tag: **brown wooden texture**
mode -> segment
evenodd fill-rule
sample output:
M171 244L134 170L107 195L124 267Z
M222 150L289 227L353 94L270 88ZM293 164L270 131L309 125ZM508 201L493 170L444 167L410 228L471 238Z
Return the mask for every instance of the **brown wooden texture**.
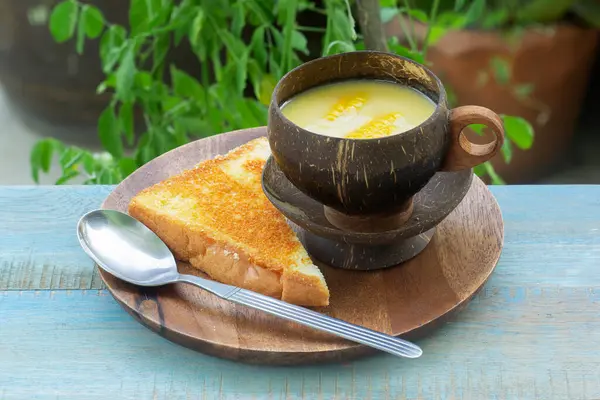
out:
M502 121L498 115L492 111L484 107L476 106L462 106L451 110L450 115L450 127L449 134L451 135L450 146L443 165L442 170L447 171L454 171L472 168L493 158L501 148L504 142L504 129ZM494 136L493 140L486 144L475 144L468 139L463 132L464 128L472 124L484 124L491 130Z
M360 272L335 269L320 264L331 291L331 305L318 311L380 331L411 338L424 335L462 307L482 286L492 272L499 258L503 241L503 223L498 205L484 184L476 177L464 201L440 224L430 244L419 256L403 265L375 272ZM141 323L170 340L201 351L221 357L258 363L287 364L338 361L369 353L370 349L290 323L254 310L227 302L197 288L182 284L149 289L131 286L102 271L101 276L109 290L121 305ZM103 207L126 211L128 202L138 191L169 176L266 133L264 127L225 134L191 143L167 153L141 168L119 185L103 203ZM180 271L188 273L199 273L186 264L180 263Z

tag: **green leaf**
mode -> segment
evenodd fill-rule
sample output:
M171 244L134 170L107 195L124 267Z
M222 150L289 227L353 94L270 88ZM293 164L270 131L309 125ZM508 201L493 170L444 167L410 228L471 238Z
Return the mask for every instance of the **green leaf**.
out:
M77 20L78 8L76 2L73 0L66 0L68 1L63 1L57 4L53 9L50 16L49 25L50 31L55 41L59 43L65 42L74 36Z
M265 31L265 26L259 26L253 33L250 45L254 57L261 67L261 68L265 68L267 63L268 57L264 39Z
M502 27L504 27L507 22L511 17L511 13L509 13L507 9L503 8L497 10L493 10L486 14L481 24L482 28L487 30L496 29Z
M85 30L85 19L83 13L82 14L78 20L77 26L76 43L76 51L79 55L83 54L85 42L86 35Z
M220 107L215 107L208 110L210 111L206 113L205 117L211 128L210 132L215 134L223 132L227 130L228 122L225 118L223 110L220 109ZM212 87L208 90L212 89Z
M151 144L151 137L149 132L145 132L140 136L140 140L138 141L137 148L135 152L135 160L138 165L143 165L148 162L152 158L151 149L150 150Z
M189 40L194 48L198 46L201 40L201 33L204 25L205 17L204 9L200 7L196 7L195 10L196 14L193 20L191 28L189 32ZM201 61L204 61L204 58L201 58Z
M343 11L337 8L336 8L331 17L334 34L333 38L351 43L354 41L353 36L354 30L349 19L347 14Z
M260 95L260 83L264 74L258 63L255 59L249 59L248 64L248 74L252 83L253 88L255 97L258 99Z
M189 35L190 27L191 27L190 23L194 14L192 10L194 4L194 0L182 0L179 4L175 5L173 10L171 13L171 22L175 24L176 26L174 30L174 42L177 47L185 35Z
M189 138L187 133L184 127L176 121L173 125L168 127L167 129L171 135L176 147L189 143Z
M465 4L465 0L455 0L454 11L459 11Z
M100 44L100 54L102 62L103 72L108 73L112 70L114 66L118 61L124 48L124 44L126 39L126 32L123 27L116 25L112 25L102 36Z
M135 59L135 45L130 44L127 49L123 58L116 72L116 90L117 98L125 102L131 101L133 97L132 89L136 72Z
M71 169L81 160L82 160L86 152L76 147L69 147L64 150L61 154L59 161L62 169L64 171Z
M209 122L202 118L193 116L191 117L182 117L177 119L177 125L182 128L185 132L189 133L195 136L206 136L213 132Z
M126 103L122 103L119 109L119 118L120 130L124 133L127 140L127 144L131 146L134 141L134 122L133 107L133 103L128 102Z
M95 162L95 166L97 170L100 168L107 168L111 167L114 163L114 158L110 153L106 152L102 152L98 153L93 153L93 158Z
M521 23L536 22L546 23L549 22L553 22L564 16L574 2L574 0L554 0L550 1L546 0L530 0L519 6L517 14L517 18Z
M247 49L241 56L237 64L236 73L236 82L237 90L241 97L243 93L246 86L247 75L248 53Z
M529 149L533 144L534 136L534 132L533 128L529 122L521 117L502 115L506 136L519 148L523 150Z
M286 14L287 10L293 6L295 9L295 4L291 4L296 2L294 1L296 0L278 0L275 4L275 10L277 17L277 21L276 19L277 25L281 26L285 25L286 19Z
M481 124L471 124L467 127L477 134L481 136L484 132L483 131L486 127L485 125Z
M270 75L271 74L267 74L263 76L263 77L260 83L260 89L258 99L261 103L268 106L270 103L273 92L276 85L277 81L274 76Z
M55 185L61 185L66 183L70 180L76 177L80 174L78 170L69 170L64 172L63 172L62 176L56 180Z
M208 94L213 95L212 100L216 101L221 107L225 108L224 113L232 113L230 102L232 98L240 96L242 94L238 91L237 70L237 63L226 63L223 69L222 80L211 87L212 92Z
M104 27L104 18L102 12L96 7L89 5L84 5L82 9L82 14L81 18L85 20L85 32L88 38L94 39L100 36Z
M154 38L153 61L153 71L157 71L162 65L170 49L171 41L171 35L168 33L158 35Z
M395 7L397 3L397 0L380 0L380 6L383 7Z
M428 23L429 19L426 13L423 11L419 9L410 9L402 8L398 10L414 19L415 19L420 22L424 23Z
M486 1L484 0L474 0L468 10L465 16L466 24L469 24L477 22L482 18L485 11Z
M173 84L174 93L178 96L185 98L191 98L199 101L204 102L206 97L205 91L201 84L194 78L183 71L178 69L173 64L171 67L171 76Z
M77 40L76 49L79 54L83 54L84 45L86 36L92 39L98 38L102 32L104 25L104 16L98 8L86 4L82 6L81 13L78 23L77 30Z
M148 6L150 2L146 0L130 0L129 19L131 35L134 36L141 32L145 30L149 20L149 10Z
M308 44L306 36L302 33L296 30L295 29L292 33L292 48L301 52L306 55L309 55L309 51L307 46Z
M268 122L268 106L262 104L256 100L248 99L247 104L251 111L255 116L256 119L260 122L259 125L262 126L266 126Z
M502 58L498 57L493 57L490 61L491 66L496 80L500 85L506 85L510 80L511 70L510 63L506 60Z
M235 37L229 32L225 30L220 30L219 34L228 51L228 55L234 60L239 61L239 54L243 53L245 48L245 44L240 39Z
M465 27L467 23L466 17L466 12L457 12L447 11L437 16L435 23L439 26L449 29L457 30Z
M110 171L106 169L101 169L98 174L97 179L97 183L101 185L107 185L115 183L116 180L113 177Z
M273 16L268 13L263 6L263 2L260 0L246 0L246 6L249 9L259 22L259 24L269 24L273 21Z
M136 87L145 90L150 90L152 87L153 80L152 75L145 71L138 71L134 79Z
M241 118L241 125L248 128L253 127L257 127L262 125L262 121L259 121L248 105L248 101L246 99L239 97L241 98L236 99L235 108L237 112Z
M166 112L164 115L166 117L174 117L176 118L189 112L191 108L190 102L186 100L182 101L180 100L177 104L173 101L178 98L167 97L168 101L163 101L163 107Z
M231 30L235 36L241 36L242 30L245 25L245 10L242 2L237 2L231 7L231 11L233 14L231 26Z
M504 160L507 164L511 162L512 158L512 148L511 141L509 140L505 140L501 149L502 154Z
M170 16L174 6L174 2L170 0L166 2L162 0L147 0L149 10L147 30L151 30L158 27L162 27L165 23L166 24ZM175 27L177 24L171 24L170 27Z
M278 77L284 76L282 72L281 67L275 57L275 51L270 51L268 57L268 70L274 75Z
M34 146L31 152L30 157L30 163L32 175L33 182L39 183L39 174L40 170L46 173L49 172L52 160L52 157L55 150L55 139L44 139L37 142Z
M82 163L84 167L84 169L88 174L92 174L95 168L95 161L93 155L88 152L84 152L83 155L82 159Z
M346 6L346 10L347 18L349 22L350 32L350 37L353 42L357 39L356 27L356 23L353 17L351 6L349 0L344 0L344 2Z
M162 100L162 105L163 111L167 112L172 110L181 105L184 101L182 98L173 96L165 96Z
M99 137L103 146L113 157L118 158L123 157L123 146L119 132L119 126L112 106L108 106L101 114L98 121L98 131Z
M504 185L505 181L497 174L492 164L488 161L483 164L483 166L485 169L486 173L490 176L492 185Z
M132 37L143 33L148 30L150 30L164 21L168 15L170 9L162 5L161 0L130 0L129 17L130 29ZM166 13L160 14L163 7L165 8Z
M340 40L336 40L336 41L331 42L327 47L325 51L325 55L333 54L337 54L332 51L332 50L337 48L337 53L349 52L354 51L355 47L351 43Z
M484 164L479 164L481 165L476 165L473 169L474 174L480 177L484 177L487 173Z
M152 142L153 150L155 154L161 154L171 149L168 142L166 140L167 135L165 131L164 133L160 127L154 127L156 128L152 136Z
M413 51L398 43L398 39L396 37L392 37L388 40L388 44L390 51L402 56L423 64L425 63L423 53L419 51Z
M101 94L105 92L108 87L107 83L108 82L104 81L97 86L96 90L96 94Z
M435 25L431 26L428 39L428 45L431 46L437 43L447 34L449 30L447 28Z
M132 173L138 168L138 166L135 160L126 156L118 161L118 167L123 179L127 177Z

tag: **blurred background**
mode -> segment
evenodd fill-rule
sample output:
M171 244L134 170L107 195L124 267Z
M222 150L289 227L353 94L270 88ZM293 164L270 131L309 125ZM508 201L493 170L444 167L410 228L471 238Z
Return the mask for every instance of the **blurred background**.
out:
M503 116L509 139L501 155L475 172L492 184L600 183L600 158L595 154L600 147L600 56L597 33L600 22L600 1L594 0L397 0L244 0L98 0L92 1L0 0L0 185L53 184L115 184L152 158L192 140L232 130L266 124L266 110L273 86L283 74L301 63L320 56L359 49L375 49L393 52L427 64L445 84L453 106L470 104L485 105ZM476 126L468 133L474 138L485 137L485 129Z

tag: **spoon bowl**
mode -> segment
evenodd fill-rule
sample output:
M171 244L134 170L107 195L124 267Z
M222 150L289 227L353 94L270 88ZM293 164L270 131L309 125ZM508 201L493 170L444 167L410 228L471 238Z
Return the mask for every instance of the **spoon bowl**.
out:
M81 245L89 256L101 267L113 275L121 279L140 286L155 286L177 281L179 275L174 257L170 250L162 240L152 231L140 222L126 214L112 210L96 210L90 212L82 217L77 228L78 237Z
M84 215L79 221L77 228L77 236L84 251L103 269L120 279L139 286L158 286L178 282L193 284L214 294L223 299L260 310L276 316L351 340L401 357L416 358L421 356L422 350L414 344L392 336L353 324L298 306L257 293L196 276L180 274L174 257L170 250L158 236L143 224L127 214L113 210L95 210Z

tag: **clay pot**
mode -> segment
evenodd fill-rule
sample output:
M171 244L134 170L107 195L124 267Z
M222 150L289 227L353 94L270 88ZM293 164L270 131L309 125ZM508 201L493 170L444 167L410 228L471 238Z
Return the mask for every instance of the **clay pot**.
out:
M84 55L76 54L74 39L62 44L56 43L50 34L48 27L49 13L58 0L2 0L0 4L0 81L7 96L9 103L27 124L43 134L78 140L72 136L84 136L85 142L91 138L95 139L97 119L110 100L110 95L96 95L96 87L104 79L99 56L99 39L86 41ZM107 21L127 26L129 1L119 0L100 0L92 3L101 9ZM200 76L200 65L195 56L184 41L180 47L170 52L168 56L179 68Z
M459 31L449 33L430 49L428 56L430 67L455 94L459 105L474 104L490 108L498 113L523 117L533 125L535 132L534 146L526 152L513 147L513 158L509 165L499 158L492 161L498 173L509 183L520 183L536 180L549 171L559 160L572 139L587 87L594 60L597 43L597 31L568 24L562 24L542 29L527 29L522 36L511 42L497 32ZM502 85L494 80L490 62L495 57L500 57L508 62L512 70L510 83ZM519 98L509 88L520 84L533 84L533 92L525 99ZM401 36L397 21L387 26L388 33ZM482 78L483 70L491 76L486 82ZM424 32L423 27L418 27L417 32Z

